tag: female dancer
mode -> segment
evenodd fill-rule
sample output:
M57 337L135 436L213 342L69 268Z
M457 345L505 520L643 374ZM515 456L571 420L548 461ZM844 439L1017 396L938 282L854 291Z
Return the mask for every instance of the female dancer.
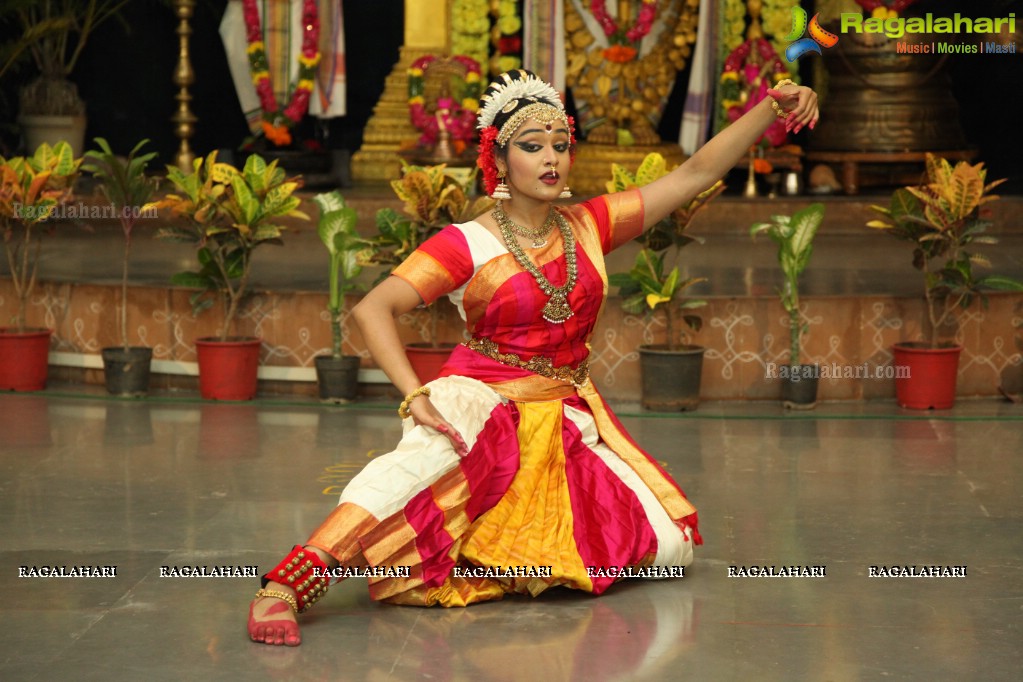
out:
M599 197L574 206L554 206L555 199L568 197L567 175L574 147L573 126L555 90L528 71L502 73L481 98L479 161L488 193L499 201L492 211L462 225L451 225L425 243L357 305L352 313L375 360L403 395L404 434L396 450L371 462L344 490L338 506L308 540L267 573L250 609L248 628L253 641L294 646L301 642L295 616L323 596L335 567L366 569L372 598L400 604L462 606L515 593L536 594L558 585L600 594L614 582L621 567L674 567L690 564L694 544L700 544L696 511L674 481L630 438L588 378L589 342L607 291L603 255L634 238L725 175L779 115L792 131L817 124L817 99L812 90L783 81L761 102L671 173L639 189ZM423 387L403 352L395 317L447 294L464 318L471 339L455 349L438 379Z

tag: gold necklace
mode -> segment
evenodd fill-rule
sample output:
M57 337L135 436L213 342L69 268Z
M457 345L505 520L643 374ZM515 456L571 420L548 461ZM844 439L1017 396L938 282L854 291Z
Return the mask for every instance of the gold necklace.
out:
M546 246L548 237L556 225L555 211L552 206L543 224L538 228L528 228L518 224L512 220L507 215L503 208L503 202L499 200L493 211L495 219L501 225L507 225L511 232L526 239L531 240L531 247L537 249Z
M513 223L499 206L493 212L507 247L521 267L532 275L542 292L550 297L541 314L545 320L554 324L562 324L574 314L567 300L567 296L573 289L577 280L577 252L575 239L567 222L563 216L552 208L551 212L562 236L566 261L567 275L565 284L555 288L538 267L532 262L519 243L512 228Z

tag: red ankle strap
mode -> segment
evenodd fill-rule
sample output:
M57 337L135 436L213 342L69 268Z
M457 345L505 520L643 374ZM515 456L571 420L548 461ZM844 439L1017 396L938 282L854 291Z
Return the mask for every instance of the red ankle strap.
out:
M264 588L270 580L294 588L297 597L298 613L306 610L326 593L329 581L328 566L313 552L296 545L288 555L276 566L263 576L262 584Z

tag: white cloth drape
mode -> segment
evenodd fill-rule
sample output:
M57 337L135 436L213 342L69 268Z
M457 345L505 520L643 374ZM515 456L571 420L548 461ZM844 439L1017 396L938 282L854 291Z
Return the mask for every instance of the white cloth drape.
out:
M697 40L692 60L689 85L679 132L679 144L686 155L691 155L707 141L713 118L713 97L715 86L715 10L715 2L711 0L700 0Z

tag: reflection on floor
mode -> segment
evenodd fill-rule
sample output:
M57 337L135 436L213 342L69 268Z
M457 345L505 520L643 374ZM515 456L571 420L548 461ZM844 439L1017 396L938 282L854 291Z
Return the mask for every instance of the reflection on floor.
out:
M966 402L941 415L904 412L890 402L822 405L812 414L787 414L773 404L705 404L695 413L666 417L621 410L632 434L674 473L700 510L705 545L682 580L624 582L599 599L565 591L454 610L396 607L372 603L359 579L342 583L303 619L304 645L291 651L248 643L243 622L256 579L160 577L161 566L269 566L320 522L355 471L395 441L400 429L391 404L328 407L309 402L208 403L175 395L127 402L58 387L37 395L0 394L0 591L3 595L5 640L0 680L242 680L680 680L920 680L1015 679L1023 662L1020 627L1023 598L1023 410L995 401ZM870 578L871 566L967 566L965 578ZM117 566L115 578L21 578L22 566ZM730 578L740 567L825 566L823 578Z

